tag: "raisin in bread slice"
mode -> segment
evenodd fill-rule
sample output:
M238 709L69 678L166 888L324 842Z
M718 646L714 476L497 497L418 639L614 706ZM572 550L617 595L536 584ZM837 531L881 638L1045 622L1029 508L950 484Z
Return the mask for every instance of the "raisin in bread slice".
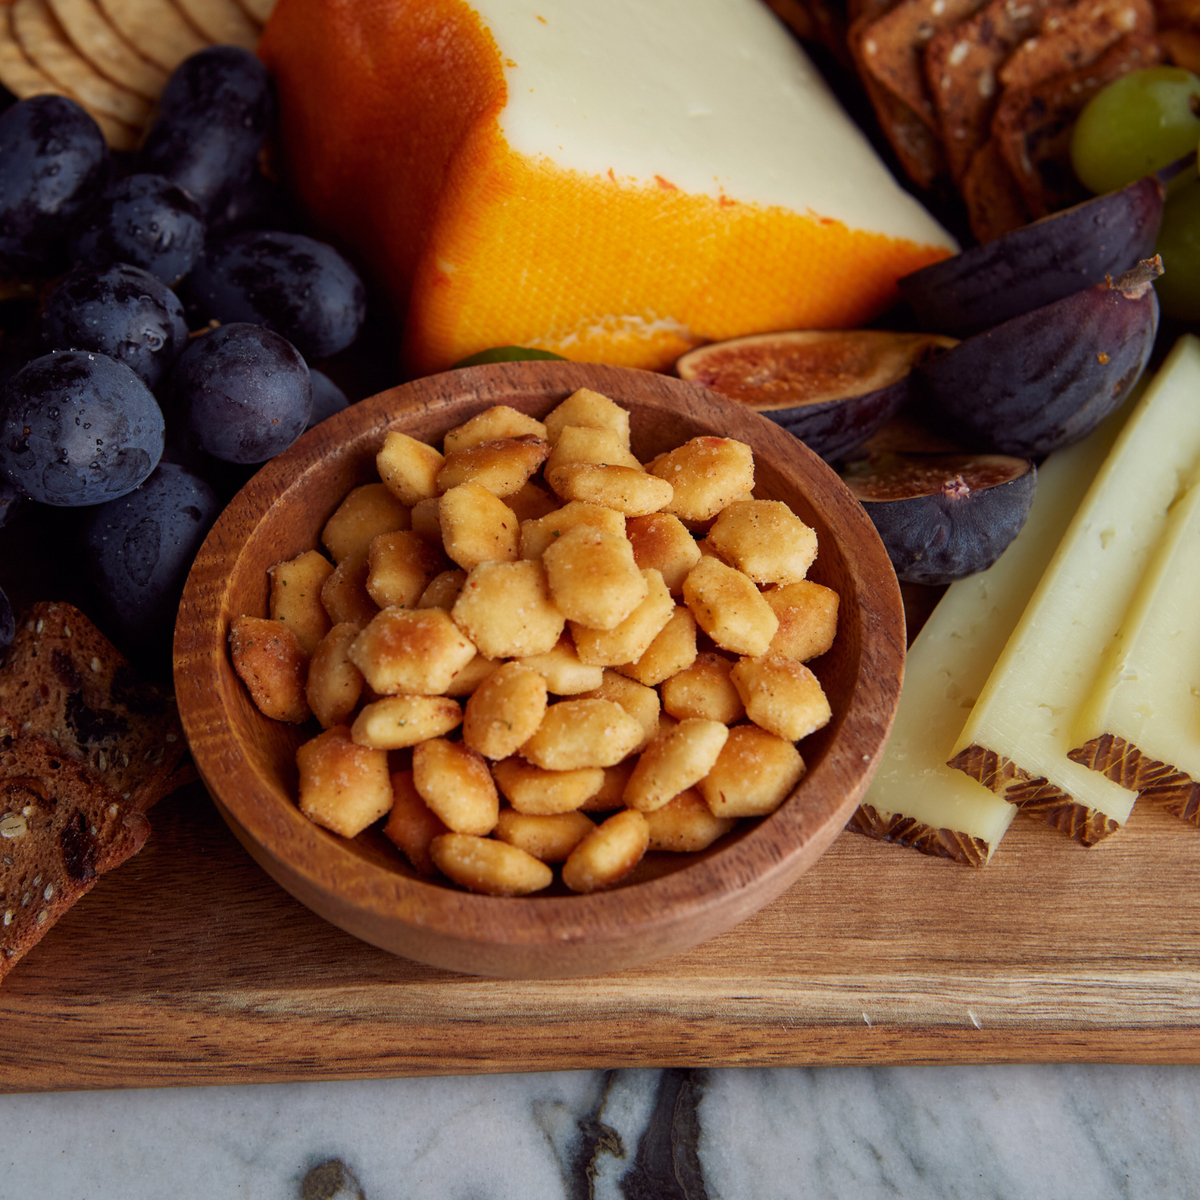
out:
M36 735L47 739L72 758L87 765L93 775L141 812L195 776L186 749L173 693L144 679L84 614L65 602L39 602L26 611L0 669L0 709L8 713L18 736Z
M37 736L12 736L12 723L0 712L0 979L53 925L106 872L119 865L142 847L149 832L149 823L133 804L96 779L86 765L64 754L55 744Z

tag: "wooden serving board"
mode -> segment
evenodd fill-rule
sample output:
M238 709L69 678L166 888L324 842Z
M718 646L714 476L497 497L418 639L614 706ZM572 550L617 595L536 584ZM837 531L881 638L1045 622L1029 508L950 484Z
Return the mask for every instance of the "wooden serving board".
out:
M1200 829L1140 805L1127 828L1094 850L1085 849L1019 816L990 867L975 871L845 832L812 871L753 919L691 952L638 969L586 980L515 982L454 975L397 958L356 940L310 913L263 873L228 832L202 788L195 784L171 796L150 814L154 830L144 850L79 903L11 973L0 990L0 1089L8 1092L634 1066L732 1066L1067 1061L1200 1062Z

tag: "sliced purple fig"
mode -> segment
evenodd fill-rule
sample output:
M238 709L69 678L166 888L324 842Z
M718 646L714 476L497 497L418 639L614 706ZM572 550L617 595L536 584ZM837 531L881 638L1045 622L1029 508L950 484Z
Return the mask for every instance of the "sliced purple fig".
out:
M911 370L917 364L958 343L953 339L938 335L870 330L826 331L822 330L760 334L709 344L683 355L675 365L680 378L701 384L777 422L827 461L837 461L858 447L897 412L909 395Z
M1139 180L1120 190L1082 202L924 268L898 281L899 292L921 327L960 336L977 332L1038 308L1134 268L1138 262L1153 254L1162 217L1166 183L1159 175Z
M997 454L970 455L882 455L850 464L842 477L874 523L900 581L940 586L986 569L995 562L1020 531L1028 515L1036 487L1036 467L1029 459Z
M955 434L971 446L1033 459L1081 440L1127 397L1147 366L1158 325L1159 307L1152 281L1163 272L1157 255L1116 279L1087 288L967 339L916 369L914 382L920 393L953 423Z

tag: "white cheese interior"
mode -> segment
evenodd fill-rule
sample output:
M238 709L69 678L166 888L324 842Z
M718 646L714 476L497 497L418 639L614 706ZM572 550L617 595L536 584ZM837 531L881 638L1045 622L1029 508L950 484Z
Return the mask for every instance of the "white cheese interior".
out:
M837 219L851 227L953 248L953 240L893 178L797 44L760 0L475 0L472 5L494 37L504 60L509 97L499 122L510 147L529 156L545 155L566 169L650 186L662 179L686 192L786 208Z
M1200 782L1200 481L1172 507L1162 536L1117 636L1104 660L1097 685L1080 713L1075 740L1077 746L1105 733L1122 738L1153 760L1173 766ZM1200 395L1200 376L1193 385Z
M908 652L900 703L884 757L864 801L885 814L903 814L935 829L949 829L982 840L992 855L1018 810L984 785L945 765L965 722L1091 482L1118 434L1125 412L1113 416L1082 443L1050 456L1039 471L1033 505L1021 533L990 569L951 584Z
M1200 341L1187 335L1146 390L1091 487L965 725L953 753L975 744L1007 757L1034 776L1042 776L1078 802L1124 824L1137 795L1070 759L1076 717L1098 674L1102 655L1117 633L1166 521L1167 511L1200 452L1200 421L1195 420L1196 392L1179 371L1180 364L1200 357Z

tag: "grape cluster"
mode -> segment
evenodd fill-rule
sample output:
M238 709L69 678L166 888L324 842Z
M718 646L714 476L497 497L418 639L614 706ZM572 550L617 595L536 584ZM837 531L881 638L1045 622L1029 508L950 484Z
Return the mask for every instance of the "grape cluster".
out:
M1183 321L1200 321L1200 178L1197 174L1196 155L1200 134L1200 77L1181 67L1164 65L1131 72L1103 88L1083 109L1072 132L1071 147L1072 166L1081 182L1095 193L1111 192L1143 176L1178 163L1179 169L1169 185L1156 249L1163 259L1164 273L1154 284L1164 314Z
M192 559L221 505L257 465L282 451L314 423L346 406L347 398L329 377L311 367L354 343L366 317L366 292L356 271L334 248L299 231L278 187L259 167L275 108L272 80L256 56L233 46L211 46L180 64L162 94L157 117L135 155L113 156L94 120L73 100L50 94L12 103L0 115L0 285L0 371L0 523L59 520L73 537L79 525L47 514L83 508L82 559L108 627L131 654L160 658L169 645L178 595ZM0 647L11 606L0 590Z

